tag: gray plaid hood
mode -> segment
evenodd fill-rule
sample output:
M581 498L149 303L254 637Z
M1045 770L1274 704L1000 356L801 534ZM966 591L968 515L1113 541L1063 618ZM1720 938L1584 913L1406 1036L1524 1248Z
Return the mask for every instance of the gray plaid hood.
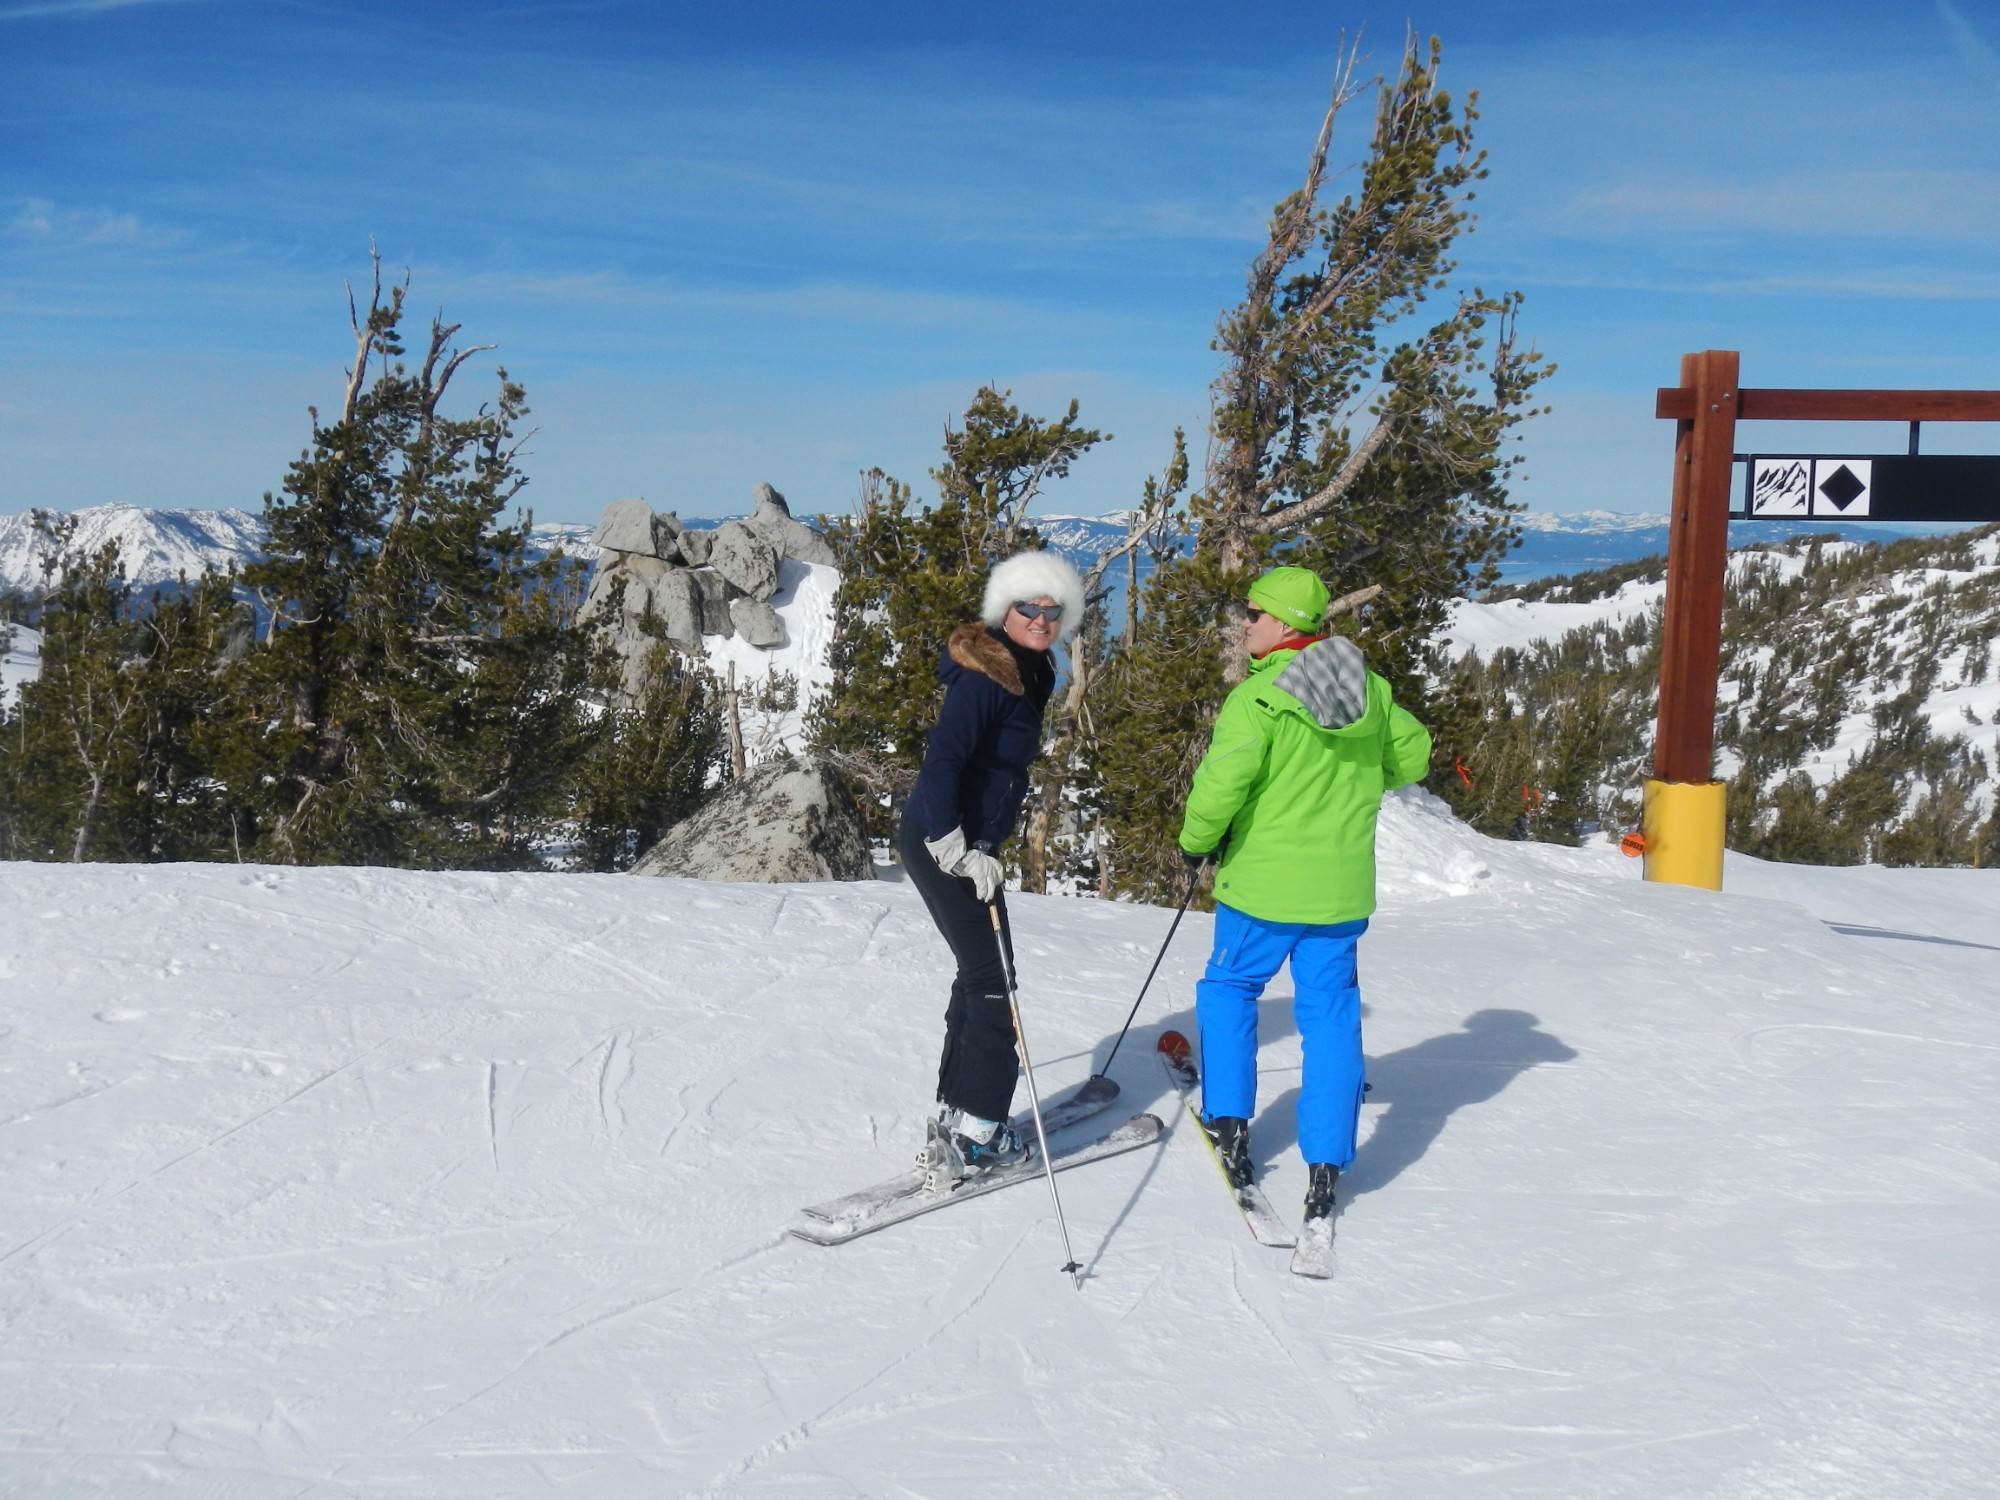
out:
M1351 640L1336 635L1300 650L1276 677L1274 685L1300 701L1321 728L1338 731L1362 719L1368 708L1368 673L1362 653Z

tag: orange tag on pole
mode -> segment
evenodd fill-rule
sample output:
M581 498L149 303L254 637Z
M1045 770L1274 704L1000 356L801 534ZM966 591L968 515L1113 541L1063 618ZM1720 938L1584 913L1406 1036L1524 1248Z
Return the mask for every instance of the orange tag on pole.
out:
M1645 855L1646 841L1642 832L1633 831L1626 834L1621 838L1619 846L1621 853L1628 857L1637 858Z

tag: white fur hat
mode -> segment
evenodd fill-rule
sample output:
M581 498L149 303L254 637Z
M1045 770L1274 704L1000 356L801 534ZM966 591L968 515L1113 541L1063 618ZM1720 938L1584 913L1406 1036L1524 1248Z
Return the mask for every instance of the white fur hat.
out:
M983 619L988 626L999 627L1013 604L1046 596L1061 606L1060 637L1066 640L1080 626L1085 604L1082 580L1067 559L1052 551L1027 551L999 562L989 574L984 594Z

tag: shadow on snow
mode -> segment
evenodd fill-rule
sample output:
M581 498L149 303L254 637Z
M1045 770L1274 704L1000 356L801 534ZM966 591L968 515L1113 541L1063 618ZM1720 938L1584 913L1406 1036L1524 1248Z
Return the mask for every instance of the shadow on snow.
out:
M1384 1106L1360 1144L1355 1162L1343 1175L1343 1199L1385 1187L1432 1148L1457 1110L1491 1100L1521 1074L1537 1066L1569 1062L1580 1054L1540 1026L1539 1018L1525 1011L1495 1008L1478 1011L1465 1019L1459 1029L1368 1060L1369 1106ZM1149 1054L1158 1035L1174 1028L1199 1041L1194 1012L1182 1009L1128 1038L1117 1059L1116 1072L1130 1109L1174 1110L1179 1105ZM1276 1157L1297 1144L1298 1085L1262 1101L1252 1128L1252 1153L1264 1181ZM1259 1051L1293 1034L1291 996L1268 993L1259 1005Z

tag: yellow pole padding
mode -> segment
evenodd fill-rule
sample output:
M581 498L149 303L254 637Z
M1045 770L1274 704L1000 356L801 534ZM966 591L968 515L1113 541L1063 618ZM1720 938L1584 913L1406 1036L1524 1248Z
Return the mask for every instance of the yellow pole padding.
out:
M1721 890L1726 820L1726 783L1718 781L1697 784L1666 782L1646 779L1643 791L1644 879L1665 882Z

